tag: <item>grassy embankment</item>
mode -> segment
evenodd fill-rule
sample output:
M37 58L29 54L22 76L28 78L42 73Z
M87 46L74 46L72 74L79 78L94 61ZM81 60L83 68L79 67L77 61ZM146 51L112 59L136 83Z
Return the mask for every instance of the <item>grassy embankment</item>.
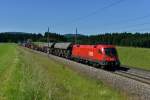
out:
M146 48L141 48L127 47L117 47L118 53L122 64L125 65L133 66L134 67L143 69L150 70L150 49Z
M0 100L53 100L122 100L126 98L123 94L120 93L115 90L108 87L103 84L102 82L80 76L75 72L74 72L64 65L59 64L54 61L51 60L44 56L37 54L32 53L28 51L18 47L15 45L5 44L0 44Z

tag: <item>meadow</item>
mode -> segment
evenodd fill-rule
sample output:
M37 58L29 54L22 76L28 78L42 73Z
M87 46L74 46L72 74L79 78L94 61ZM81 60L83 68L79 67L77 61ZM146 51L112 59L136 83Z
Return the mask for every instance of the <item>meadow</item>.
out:
M127 47L117 47L118 52L121 63L121 64L126 65L133 67L144 69L146 70L150 70L150 49L146 48L141 48Z

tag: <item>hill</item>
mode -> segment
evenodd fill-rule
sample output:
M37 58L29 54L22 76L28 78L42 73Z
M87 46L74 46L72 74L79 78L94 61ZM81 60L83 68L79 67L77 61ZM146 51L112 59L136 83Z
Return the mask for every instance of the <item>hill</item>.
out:
M33 33L21 32L1 32L0 34L3 34L1 33L6 34L31 34Z
M74 38L75 36L80 37L85 37L85 35L79 34L65 34L63 35L67 38Z

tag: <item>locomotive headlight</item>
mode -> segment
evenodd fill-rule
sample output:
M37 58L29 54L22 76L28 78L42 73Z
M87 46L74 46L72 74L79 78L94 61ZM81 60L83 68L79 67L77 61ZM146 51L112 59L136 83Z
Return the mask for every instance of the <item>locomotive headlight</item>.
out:
M109 63L105 61L104 60L104 64L107 65Z
M120 65L120 62L118 61L115 62L116 65Z
M102 62L103 65L107 65L108 63L108 61L107 63L104 59Z
M108 63L106 60L106 56L103 56L102 60L102 64L105 65L109 64Z

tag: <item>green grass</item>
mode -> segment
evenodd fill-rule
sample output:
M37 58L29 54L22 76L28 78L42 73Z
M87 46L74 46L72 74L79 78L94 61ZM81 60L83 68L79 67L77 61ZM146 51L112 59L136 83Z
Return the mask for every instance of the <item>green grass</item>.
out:
M117 47L118 52L119 56L120 59L122 64L125 65L127 65L135 67L144 69L149 70L150 70L150 49L144 48L140 48L126 47Z
M126 94L118 92L118 91L104 85L102 82L98 81L78 75L77 72L75 72L68 68L67 66L59 64L55 62L44 56L30 52L15 45L5 44L0 44L0 100L122 100L127 98Z

